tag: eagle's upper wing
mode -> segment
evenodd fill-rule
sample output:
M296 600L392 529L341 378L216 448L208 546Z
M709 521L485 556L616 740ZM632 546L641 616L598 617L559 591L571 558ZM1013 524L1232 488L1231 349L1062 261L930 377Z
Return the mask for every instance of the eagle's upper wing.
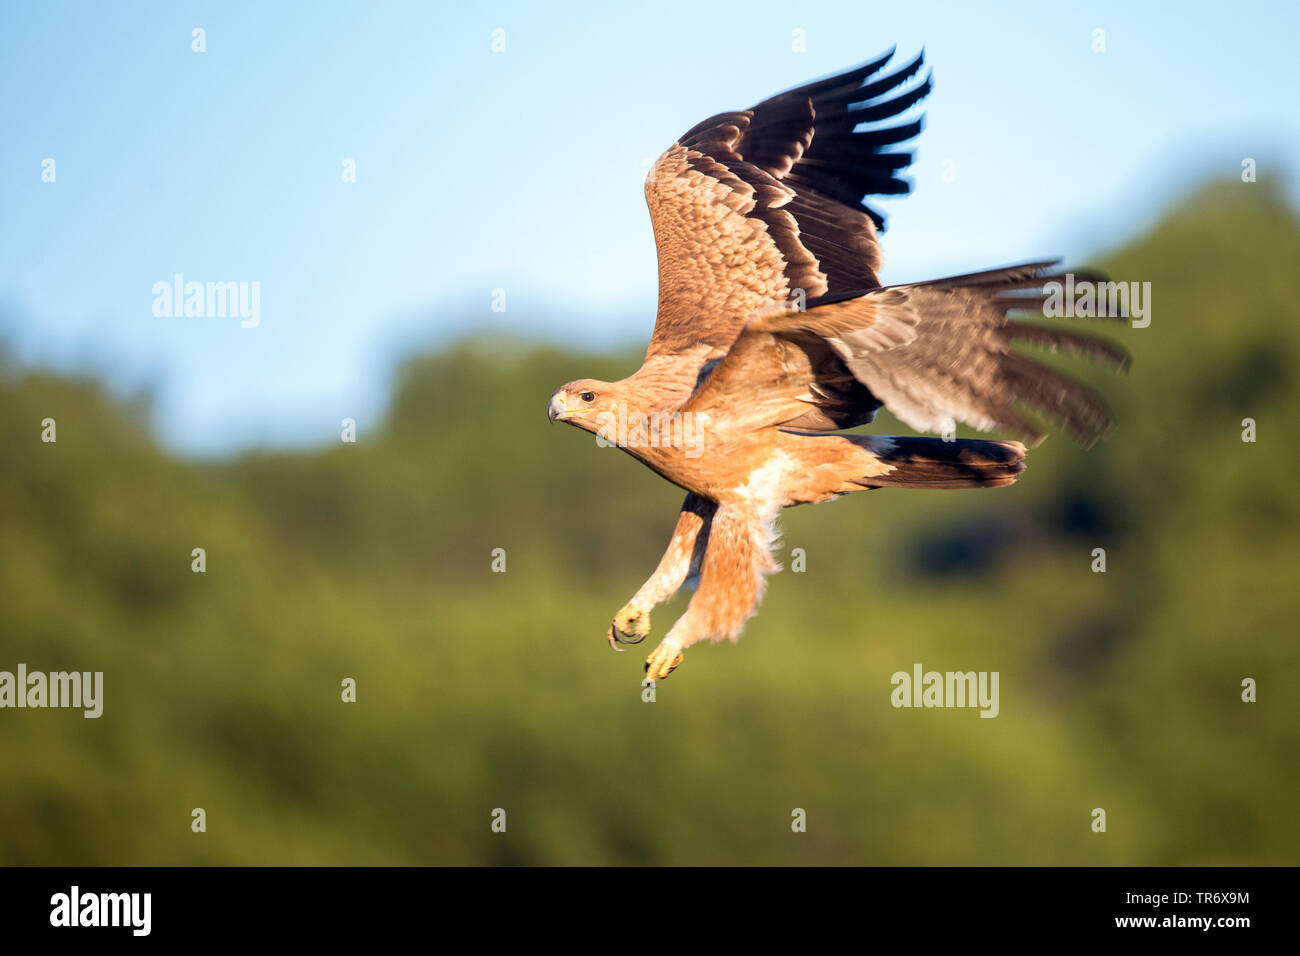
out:
M1011 349L1017 343L1100 359L1120 368L1128 366L1125 351L1096 336L1010 318L1008 312L1043 314L1044 284L1064 278L1043 274L1052 263L1037 263L923 283L879 288L862 295L809 300L807 312L792 311L786 306L769 307L755 315L684 407L710 410L757 425L774 424L826 431L868 422L881 403L907 425L922 431L940 431L950 419L984 430L1002 428L1036 444L1044 434L1017 410L1023 406L1062 425L1077 440L1087 446L1111 427L1111 416L1101 399L1088 387Z
M801 289L806 298L877 287L880 254L875 232L881 218L861 202L866 195L907 193L909 185L895 174L911 163L911 153L883 151L917 135L921 121L860 131L856 127L898 116L930 92L930 77L909 84L923 66L920 56L897 71L873 80L892 56L893 52L845 73L777 95L745 111L719 114L690 129L656 161L644 185L657 244L660 292L657 318L647 357L683 351L704 344L720 356L754 312Z

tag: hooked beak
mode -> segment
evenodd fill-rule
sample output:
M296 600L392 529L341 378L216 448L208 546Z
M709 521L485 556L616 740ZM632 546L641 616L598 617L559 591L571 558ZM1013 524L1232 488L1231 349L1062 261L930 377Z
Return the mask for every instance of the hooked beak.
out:
M551 396L548 408L548 418L551 423L564 417L568 411L565 404L565 400L563 392L558 391Z

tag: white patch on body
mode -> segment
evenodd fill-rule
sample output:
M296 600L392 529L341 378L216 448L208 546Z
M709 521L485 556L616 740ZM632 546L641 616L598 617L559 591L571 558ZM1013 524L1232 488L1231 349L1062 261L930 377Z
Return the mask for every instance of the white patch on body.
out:
M745 483L735 489L735 493L749 500L759 520L750 524L751 544L759 559L758 603L762 598L766 587L765 576L782 569L772 554L782 535L776 521L780 513L792 500L785 491L790 477L797 470L797 464L788 454L778 449L767 462L752 472Z
M783 491L788 482L788 477L796 471L796 462L783 450L777 449L771 457L763 465L751 472L746 482L734 489L734 493L750 500L760 514L774 516L792 500Z

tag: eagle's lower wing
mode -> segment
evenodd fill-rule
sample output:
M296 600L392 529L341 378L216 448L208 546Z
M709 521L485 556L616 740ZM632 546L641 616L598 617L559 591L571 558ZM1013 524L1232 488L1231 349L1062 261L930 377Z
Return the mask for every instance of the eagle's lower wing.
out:
M853 70L777 95L745 111L718 114L691 129L660 157L648 174L645 190L657 244L660 294L657 318L647 357L708 347L704 354L722 355L753 312L802 291L804 298L877 287L880 254L875 231L882 219L862 202L865 195L906 193L910 185L896 175L912 161L909 152L886 152L887 147L913 138L920 131L920 120L894 127L857 130L860 125L887 120L906 111L930 91L929 78L910 84L923 65L921 56L895 72L873 80L892 56L892 52Z
M966 424L981 430L1004 429L1033 444L1045 434L1019 411L1022 406L1059 424L1081 444L1089 445L1111 428L1111 414L1094 390L1013 350L1015 342L1099 359L1124 369L1129 357L1120 347L1092 335L1011 318L1008 313L1043 313L1044 284L1064 277L1043 274L1052 263L1038 263L924 283L880 288L858 296L812 300L804 313L774 306L757 313L684 407L691 409L724 409L731 414L766 416L766 423L818 430L839 429L882 404L906 424L920 431L941 431L949 422Z

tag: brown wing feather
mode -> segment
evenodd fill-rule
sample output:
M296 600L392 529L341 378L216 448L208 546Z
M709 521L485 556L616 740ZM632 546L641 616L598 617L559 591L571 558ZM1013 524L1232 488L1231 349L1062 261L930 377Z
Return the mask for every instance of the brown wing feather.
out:
M1112 427L1110 412L1093 390L1012 350L1014 342L1095 358L1122 369L1128 365L1127 353L1110 342L1087 334L1008 318L1008 313L1042 311L1043 284L1062 277L1043 274L1052 263L1035 263L924 283L883 288L858 296L812 300L804 313L779 305L758 312L685 406L696 410L725 408L729 413L754 416L771 413L768 424L829 430L817 415L833 423L874 411L881 403L908 425L922 431L940 431L949 419L984 430L1004 428L1033 443L1045 436L1016 409L1022 405L1059 423L1081 444L1089 445ZM865 389L865 398L844 389L846 375Z
M716 358L725 352L751 314L800 290L806 298L877 287L880 254L875 230L882 218L861 202L866 195L905 193L910 186L895 174L911 163L911 153L886 151L920 132L919 121L892 128L857 128L902 114L930 91L929 78L909 85L923 66L920 56L894 73L872 80L892 57L891 53L845 73L779 94L748 110L719 114L692 128L659 158L646 180L646 195L658 249L660 292L658 315L647 357L706 348L704 354Z
M1113 427L1112 415L1094 390L1011 349L1014 341L1083 354L1121 368L1127 367L1127 353L1109 342L1081 333L1010 320L1008 312L1042 312L1044 284L1064 277L1044 274L1053 263L1035 263L989 272L873 291L865 296L822 306L810 301L808 315L825 312L822 320L838 325L839 331L825 336L848 370L905 423L921 431L940 431L950 419L982 430L1005 429L1034 444L1042 440L1045 434L1016 411L1021 405L1059 424L1079 443L1088 447Z

